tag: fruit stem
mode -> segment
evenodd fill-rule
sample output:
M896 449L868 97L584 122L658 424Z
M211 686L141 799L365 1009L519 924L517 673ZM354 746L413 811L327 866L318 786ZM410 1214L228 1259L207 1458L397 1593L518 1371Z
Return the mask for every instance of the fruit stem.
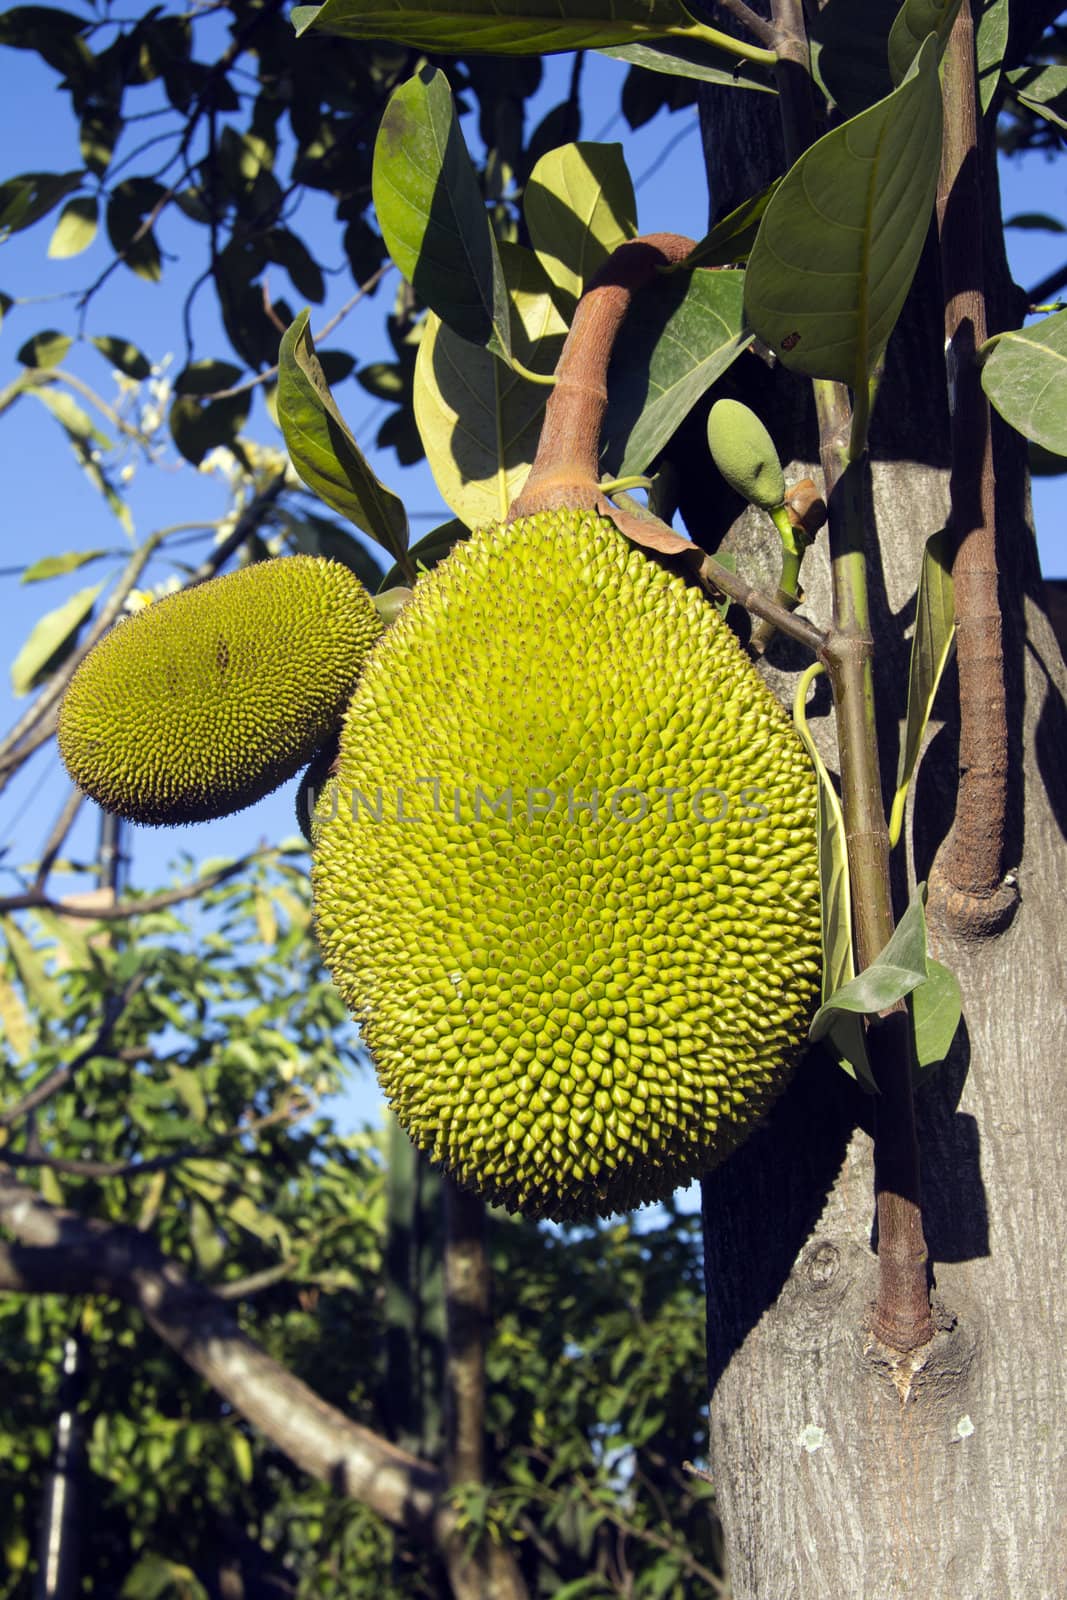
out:
M676 234L654 234L626 242L617 248L596 274L580 300L556 370L556 384L548 398L538 449L524 487L507 512L507 521L555 509L593 509L603 494L599 470L600 435L607 404L607 374L614 343L635 293L653 280L658 269L684 260L694 247L693 240Z

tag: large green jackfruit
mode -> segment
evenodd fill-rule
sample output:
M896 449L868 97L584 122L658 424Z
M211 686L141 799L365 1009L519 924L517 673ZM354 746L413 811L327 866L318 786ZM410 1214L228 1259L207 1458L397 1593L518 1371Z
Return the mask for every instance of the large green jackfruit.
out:
M373 657L345 716L337 778L316 807L313 876L318 934L327 965L363 1030L389 1101L414 1142L466 1184L513 1209L564 1220L662 1198L731 1151L783 1087L816 1003L820 966L815 776L794 729L715 610L694 586L630 547L611 522L594 514L564 510L480 531L424 579Z
M372 600L345 565L308 556L294 556L255 564L155 602L118 625L89 653L72 678L61 707L58 729L59 749L73 781L107 810L141 823L187 823L216 817L251 804L297 772L336 729L369 652L383 630Z

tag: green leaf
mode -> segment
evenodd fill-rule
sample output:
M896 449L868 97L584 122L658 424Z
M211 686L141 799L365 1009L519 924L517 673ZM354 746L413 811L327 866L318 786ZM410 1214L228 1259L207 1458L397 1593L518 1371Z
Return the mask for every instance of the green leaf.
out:
M462 8L442 5L439 0L328 0L322 6L298 5L290 15L299 37L311 27L352 38L394 41L428 51L505 54L535 54L619 45L692 30L692 19L678 0L570 0L565 9L554 0L466 0Z
M868 967L833 992L817 1011L809 1028L809 1036L814 1042L830 1033L838 1043L838 1029L843 1020L849 1028L859 1016L879 1014L929 981L927 938L924 910L926 884L921 882L914 889L908 907L885 948Z
M598 53L656 73L772 93L776 92L771 86L748 74L746 67L727 51L718 51L702 40L690 43L682 41L672 46L637 44L601 47Z
M1010 30L1010 0L975 0L974 11L976 17L975 38L978 95L983 114L988 110L999 83Z
M103 450L111 449L111 441L95 425L86 411L64 390L53 387L35 387L30 391L35 399L55 417L76 447L94 445Z
M34 946L13 917L7 916L0 923L19 982L37 1017L51 1019L60 1016L63 1010L62 996L55 980L46 969L41 951Z
M97 234L99 209L96 196L76 196L67 202L60 214L48 245L47 254L50 258L61 259L69 258L80 254L92 244Z
M105 585L102 583L80 590L62 604L39 619L13 661L10 671L12 690L17 697L26 694L53 671L74 646L80 631L92 612L95 602Z
M810 14L808 32L813 71L817 82L845 118L854 116L885 96L893 87L888 68L888 38L899 9L899 0L865 0L862 5L839 0Z
M490 353L463 340L431 313L418 351L413 397L415 416L428 461L443 499L466 526L476 529L502 517L522 486L536 451L548 388L520 377ZM538 371L553 371L567 328L555 303L552 287L533 254L514 246L501 248L511 286L512 335L519 360Z
M637 233L637 212L632 182L620 144L570 143L549 151L535 164L523 193L523 211L533 249L550 282L562 293L561 308L567 315L596 271L619 245Z
M135 345L119 336L92 336L90 341L112 366L125 375L137 381L142 381L150 377L151 367L149 361ZM232 369L236 378L238 374L237 369ZM226 386L219 383L218 388Z
M799 681L793 708L794 723L812 761L817 779L817 832L823 966L820 998L823 1005L854 978L855 970L852 936L851 892L844 821L837 792L809 730L805 713L805 701L809 684L822 669L816 665ZM876 1088L868 1059L863 1026L849 1026L845 1018L831 1040L842 1066L872 1093Z
M401 500L378 480L358 448L335 403L316 355L309 327L309 312L304 311L295 319L280 342L277 405L279 421L295 470L314 493L386 548L395 559L403 559L408 540L407 517Z
M251 390L217 400L205 400L192 393L178 393L170 408L168 423L173 440L181 455L194 466L199 466L212 449L222 446L233 448L247 419L251 403Z
M7 234L21 231L39 220L72 191L80 187L85 175L83 170L60 174L31 172L20 175L0 184L0 240Z
M229 362L212 359L204 359L187 364L178 375L174 384L174 391L176 395L206 398L234 386L241 375L242 368Z
M54 330L44 330L25 342L17 353L16 359L25 366L34 369L55 367L61 363L73 344L73 337Z
M243 1484L251 1483L253 1476L253 1456L251 1444L246 1435L236 1427L229 1430L229 1440L231 1452L238 1477Z
M1067 455L1067 311L1060 311L1033 325L997 335L983 347L982 385L992 405L1013 428L1054 454Z
M864 393L883 352L910 285L925 239L938 178L942 115L936 42L931 36L923 46L907 79L890 96L816 142L793 166L770 201L749 260L744 287L747 321L789 369L815 377L837 379Z
M284 528L294 550L298 553L316 556L340 562L349 567L372 593L378 588L382 569L376 557L347 530L336 523L311 513L298 516L285 514Z
M422 537L409 551L410 562L417 576L431 569L446 558L455 544L469 536L469 528L456 517L441 524ZM381 594L408 581L401 568L395 564L378 583L376 593Z
M916 1065L919 1074L945 1060L958 1028L962 1012L962 998L959 984L954 974L941 963L929 957L927 964L927 982L916 988L907 999L912 1018Z
M605 465L612 474L623 477L644 471L707 389L751 342L751 335L742 332L743 273L739 271L696 271L691 274L677 273L662 278L638 295L612 360L608 382L609 404L602 437Z
M774 180L771 184L720 219L676 270L682 271L699 267L712 268L743 263L748 259L767 205L778 187L780 180Z
M112 553L101 548L87 551L68 552L61 555L42 558L27 568L21 576L21 582L25 584L64 575Z
M175 1066L170 1069L169 1077L178 1100L196 1123L203 1126L207 1119L207 1104L200 1076L195 1070Z
M943 54L962 0L905 0L893 23L888 42L888 55L890 71L894 85L901 84L926 37L933 32L937 38L939 59Z
M910 659L905 732L900 749L896 789L889 826L890 844L895 845L900 837L906 797L941 676L952 651L955 633L954 590L952 575L952 538L946 529L929 537L925 544L916 601L916 616Z
M511 353L505 280L477 175L463 139L447 79L441 71L426 67L392 93L375 142L372 178L375 211L386 245L397 266L422 299L453 332L508 359Z

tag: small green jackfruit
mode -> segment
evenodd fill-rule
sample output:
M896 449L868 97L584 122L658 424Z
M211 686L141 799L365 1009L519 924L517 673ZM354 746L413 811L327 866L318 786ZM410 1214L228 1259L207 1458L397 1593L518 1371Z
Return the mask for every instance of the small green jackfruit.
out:
M712 406L707 425L709 447L717 468L729 485L749 502L769 512L782 505L786 490L783 472L770 434L760 419L750 408L735 400L721 399Z
M412 1140L465 1184L511 1209L566 1220L658 1200L726 1156L761 1116L787 1080L817 1000L821 964L815 775L793 727L725 625L698 590L630 546L611 522L591 512L542 513L478 532L421 581L367 666L343 725L337 779L319 796L312 870L318 938L335 981L359 1021L389 1101Z
M61 705L58 746L71 778L105 809L137 822L155 824L189 823L221 816L250 805L294 774L336 730L369 653L383 627L367 591L345 565L309 556L293 556L255 564L162 599L115 626L86 657L74 675Z

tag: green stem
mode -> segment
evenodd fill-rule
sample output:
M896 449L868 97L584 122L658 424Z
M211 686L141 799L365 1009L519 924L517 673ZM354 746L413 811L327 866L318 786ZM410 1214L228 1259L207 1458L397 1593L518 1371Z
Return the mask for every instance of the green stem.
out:
M655 37L666 36L709 44L714 48L742 60L772 69L776 66L777 58L775 51L751 44L703 24L695 23L689 26L673 26L664 30L663 34L650 35L649 42L653 42Z

